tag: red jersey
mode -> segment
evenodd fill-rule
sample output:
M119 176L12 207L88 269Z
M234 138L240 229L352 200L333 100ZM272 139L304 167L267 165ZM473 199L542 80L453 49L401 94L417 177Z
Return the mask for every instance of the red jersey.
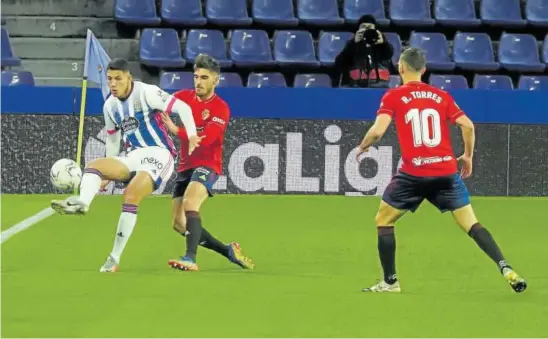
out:
M175 97L189 105L192 110L198 134L198 136L206 136L202 140L200 144L189 157L188 152L188 137L184 128L179 127L179 136L181 144L181 150L178 171L180 172L202 166L209 168L218 174L222 174L222 156L224 136L230 117L229 105L215 94L210 99L203 101L197 97L194 90L181 90L174 94Z
M444 176L458 173L457 163L451 143L449 123L454 124L457 118L465 114L448 93L432 86L419 82L410 82L404 85L388 91L383 97L377 114L389 114L395 121L396 129L401 151L403 163L400 171L415 176Z

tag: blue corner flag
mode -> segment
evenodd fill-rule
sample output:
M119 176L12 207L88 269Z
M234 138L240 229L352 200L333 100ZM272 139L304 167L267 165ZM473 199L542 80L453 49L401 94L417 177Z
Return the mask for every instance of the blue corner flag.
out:
M106 98L110 92L107 83L106 72L108 64L111 60L103 48L99 41L95 36L92 31L88 29L87 34L84 69L83 77L100 85L104 99Z

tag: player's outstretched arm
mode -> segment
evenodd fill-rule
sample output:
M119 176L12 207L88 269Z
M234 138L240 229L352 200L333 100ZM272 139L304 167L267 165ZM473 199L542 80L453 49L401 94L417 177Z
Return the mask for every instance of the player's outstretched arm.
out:
M374 125L369 129L358 148L357 156L357 160L359 160L359 157L364 153L368 151L369 147L378 142L386 132L386 131L390 124L392 120L391 116L387 114L379 114L376 119Z
M464 145L464 154L458 159L462 166L461 171L461 176L465 178L469 177L472 173L472 161L474 152L475 142L475 130L473 122L465 115L462 115L456 119L455 123L461 128Z

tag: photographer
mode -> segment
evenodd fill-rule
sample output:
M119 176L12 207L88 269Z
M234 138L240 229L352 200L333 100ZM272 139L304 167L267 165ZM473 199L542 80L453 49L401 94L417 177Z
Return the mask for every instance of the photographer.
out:
M389 70L392 66L391 59L393 55L393 48L380 31L376 29L376 21L374 17L370 15L363 15L358 22L358 28L353 40L350 40L335 60L335 66L337 70L341 75L340 82L340 86L358 87L387 88L389 84L390 76Z

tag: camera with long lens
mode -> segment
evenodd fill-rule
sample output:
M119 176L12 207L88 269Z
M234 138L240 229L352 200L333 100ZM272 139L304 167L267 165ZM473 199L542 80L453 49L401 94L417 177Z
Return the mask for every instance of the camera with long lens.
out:
M363 38L362 42L363 41L368 44L371 45L373 45L377 43L379 39L379 35L376 29L368 29L364 31Z

